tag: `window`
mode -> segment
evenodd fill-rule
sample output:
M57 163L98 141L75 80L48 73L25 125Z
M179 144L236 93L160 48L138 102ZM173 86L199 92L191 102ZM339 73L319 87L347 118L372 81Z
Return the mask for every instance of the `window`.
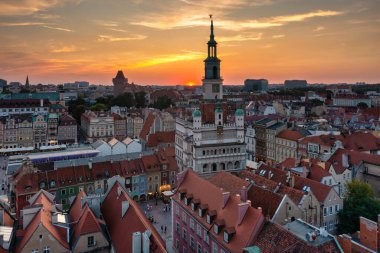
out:
M323 210L323 215L326 216L327 216L327 208L325 206Z
M176 206L176 215L179 216L179 208L180 207Z
M73 194L74 193L74 189L72 188L69 189L69 194Z
M186 214L184 211L182 214L182 220L185 224L186 222Z
M339 204L336 204L335 207L335 213L338 213L339 211Z
M179 249L179 240L177 238L176 243L176 249Z
M62 189L61 191L61 195L66 195L66 189Z
M194 229L194 219L190 218L190 227L193 231Z
M202 247L198 242L197 247L197 253L202 253Z
M46 246L48 247L44 247L43 249L43 253L50 253L51 251L50 252L50 247Z
M208 245L209 243L209 235L207 230L204 230L204 240Z
M176 232L179 233L180 229L180 225L177 221L176 223Z
M94 236L90 236L86 239L88 239L88 247L93 247L95 245L95 241Z
M214 241L213 243L212 252L214 253L218 253L218 247L216 243Z
M202 236L202 232L201 227L198 223L197 225L197 230L196 234L200 237Z
M190 247L191 249L195 249L195 246L194 239L191 235L190 238Z
M229 241L229 237L227 232L225 231L223 235L224 240L227 244Z
M38 250L36 249L34 249L30 252L33 253L38 253Z
M329 208L329 214L332 215L333 213L333 207L331 205Z
M183 231L183 232L182 236L184 240L185 242L187 238L187 232L184 228Z

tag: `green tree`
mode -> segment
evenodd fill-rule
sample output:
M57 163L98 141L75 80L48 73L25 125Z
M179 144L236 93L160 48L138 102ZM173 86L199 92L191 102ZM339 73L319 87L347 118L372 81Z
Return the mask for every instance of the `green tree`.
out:
M134 94L134 95L136 103L136 107L140 108L144 108L146 107L145 100L146 93L143 91L139 92Z
M107 105L100 103L96 103L95 105L91 106L90 110L91 109L93 111L107 111L109 109Z
M357 104L357 108L362 109L367 109L368 107L367 103L361 102Z
M123 107L132 107L136 105L136 102L133 94L128 92L123 94L122 94L112 99L111 104Z
M376 198L376 194L373 188L367 183L362 182L357 180L355 180L347 184L347 191L346 196L344 200L344 204L343 208L338 214L339 217L338 234L345 233L351 234L359 230L359 217L362 216L367 218L371 220L376 220L377 222L377 217L380 212L380 201Z
M86 104L84 99L80 97L79 96L77 100L73 100L68 103L68 110L69 114L73 116L76 120L79 125L80 123L80 118L82 113L84 113L87 108Z
M165 109L169 107L173 104L171 100L168 96L165 95L163 96L158 97L156 102L153 105L154 108L161 109L159 110Z

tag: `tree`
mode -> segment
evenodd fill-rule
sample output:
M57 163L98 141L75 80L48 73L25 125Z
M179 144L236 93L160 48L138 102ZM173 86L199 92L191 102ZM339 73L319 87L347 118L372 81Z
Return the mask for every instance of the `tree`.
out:
M87 108L84 99L80 97L79 96L77 100L73 100L68 103L68 110L69 114L73 116L76 120L79 125L80 123L80 118L82 113L84 113Z
M146 93L143 91L139 92L134 94L134 95L136 103L136 107L139 108L144 108L146 107L145 100Z
M163 96L158 97L156 101L153 105L154 108L161 109L159 110L165 109L172 105L173 104L171 100L168 96L165 95Z
M108 110L108 106L104 104L100 103L96 103L95 105L91 106L90 110L91 109L93 111L106 111Z
M359 230L359 217L362 216L371 220L377 220L378 214L380 214L380 201L376 198L376 194L373 188L367 183L362 182L357 180L355 180L347 184L347 192L346 196L344 200L344 205L342 210L338 213L339 219L338 232L339 234L346 233L350 234L355 232Z
M120 95L112 99L111 104L123 107L132 107L136 105L136 102L133 94L131 93L126 92L126 93Z
M362 109L367 109L368 107L367 103L361 102L357 104L357 108Z

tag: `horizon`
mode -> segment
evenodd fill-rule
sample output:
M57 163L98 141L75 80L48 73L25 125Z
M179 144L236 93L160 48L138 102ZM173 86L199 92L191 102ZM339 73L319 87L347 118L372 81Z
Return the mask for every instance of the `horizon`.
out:
M370 84L380 83L380 50L376 43L380 38L380 20L377 15L380 10L380 2L371 0L353 1L326 0L310 3L300 0L277 0L201 1L195 2L184 0L173 1L161 0L152 3L146 0L117 1L105 2L100 0L26 1L15 2L6 0L0 3L0 37L3 43L0 47L0 77L10 82L17 81L23 83L28 75L31 83L56 84L85 80L93 84L111 85L117 70L121 69L130 82L141 85L173 86L178 85L201 84L209 34L209 14L214 13L215 39L218 43L219 57L221 61L221 72L226 85L243 85L245 79L266 79L272 84L282 84L284 80L301 79L307 80L309 84L331 84L364 82Z

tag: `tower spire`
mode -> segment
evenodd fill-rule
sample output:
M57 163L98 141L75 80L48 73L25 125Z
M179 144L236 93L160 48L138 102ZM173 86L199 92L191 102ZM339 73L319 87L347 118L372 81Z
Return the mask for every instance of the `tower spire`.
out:
M30 85L29 83L29 79L27 74L26 82L25 83L25 87L28 89Z
M210 42L214 42L215 41L214 38L214 30L213 21L213 17L212 19L213 15L212 14L208 15L210 16L211 23L210 28Z

